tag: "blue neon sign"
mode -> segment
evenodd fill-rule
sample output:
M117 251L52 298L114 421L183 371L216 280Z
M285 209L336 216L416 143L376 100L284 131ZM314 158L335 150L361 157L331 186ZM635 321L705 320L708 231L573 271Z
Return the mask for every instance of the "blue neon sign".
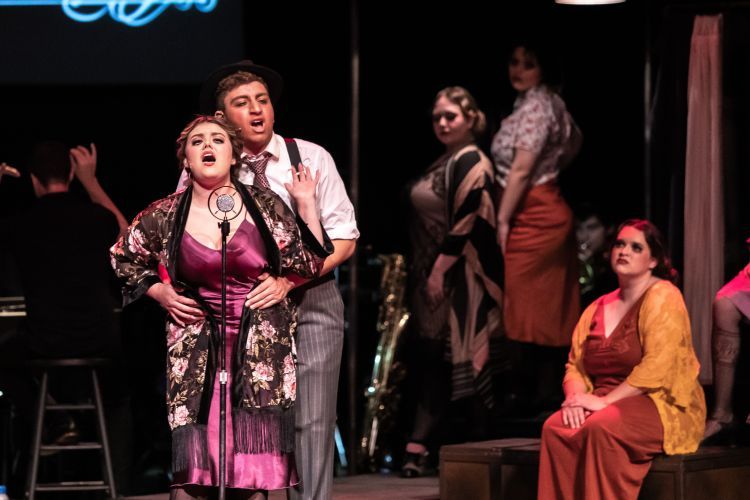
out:
M64 13L73 20L80 22L93 22L108 14L114 20L131 27L138 27L143 26L151 22L172 5L180 11L186 11L194 6L197 11L205 13L213 11L217 4L218 0L0 0L0 7L16 6L61 6Z

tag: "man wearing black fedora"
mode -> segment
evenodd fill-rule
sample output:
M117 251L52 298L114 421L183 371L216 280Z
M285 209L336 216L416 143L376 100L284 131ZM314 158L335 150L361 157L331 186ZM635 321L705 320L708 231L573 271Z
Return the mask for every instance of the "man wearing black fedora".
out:
M333 450L336 415L336 401L344 331L343 302L331 271L351 256L359 236L353 207L331 155L321 146L299 139L285 139L274 132L274 105L279 99L283 85L282 77L272 69L245 60L216 69L207 79L201 89L201 112L222 116L239 129L243 142L243 162L238 175L240 182L272 189L295 211L296 203L284 184L290 185L300 163L318 177L316 196L321 221L335 249L325 262L319 279L298 287L284 277L265 280L248 296L251 306L261 303L266 296L289 291L299 305L298 310L297 348L298 360L296 420L297 424L296 456L301 485L290 491L290 497L319 500L331 499L333 472Z

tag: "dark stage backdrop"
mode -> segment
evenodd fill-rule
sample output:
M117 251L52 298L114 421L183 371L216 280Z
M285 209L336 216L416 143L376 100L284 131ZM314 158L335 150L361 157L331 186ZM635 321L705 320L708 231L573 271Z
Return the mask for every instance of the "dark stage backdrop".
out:
M180 8L168 0L151 0L138 3L121 1L87 1L85 7L72 7L72 1L0 0L0 61L0 82L15 84L104 84L147 83L170 84L201 81L220 61L239 58L242 54L242 2L234 0L198 0L182 2Z
M331 150L346 176L348 152L348 16L346 5L315 7L303 3L287 11L278 6L257 6L235 0L220 0L213 14L167 10L147 27L179 21L192 13L196 22L216 13L225 5L234 13L225 25L215 24L208 29L184 29L178 35L185 48L200 45L202 51L176 59L165 58L160 72L166 76L191 70L193 74L189 81L178 83L170 76L137 84L126 75L111 83L60 84L56 79L31 79L23 83L0 85L0 159L24 170L29 152L34 142L44 139L61 139L70 145L96 143L99 151L98 175L103 185L129 219L150 202L174 190L178 176L174 142L181 129L198 111L199 82L215 67L247 57L278 70L285 77L285 94L276 109L276 130L282 134L302 137L322 144ZM5 180L0 185L0 212L9 213L23 206L19 199L28 199L31 193L29 178ZM74 72L96 72L101 65L118 60L126 47L109 47L100 57L78 59L69 69ZM122 27L109 19L101 19L113 31L145 29ZM37 68L44 63L33 57L25 64ZM231 32L237 28L230 44L226 42L225 31ZM45 43L54 44L55 38L48 38ZM139 54L131 53L129 59L137 58ZM13 69L3 66L2 71L9 72Z

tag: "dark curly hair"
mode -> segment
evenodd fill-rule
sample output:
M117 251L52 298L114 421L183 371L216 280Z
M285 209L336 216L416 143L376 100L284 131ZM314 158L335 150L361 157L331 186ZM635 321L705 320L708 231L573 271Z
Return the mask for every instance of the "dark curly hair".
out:
M649 247L651 255L657 262L656 266L652 271L652 275L669 281L676 285L679 281L679 274L672 266L667 247L661 231L649 220L632 218L627 220L620 224L617 230L617 235L625 227L632 227L640 231L644 234L644 238Z
M551 44L546 42L539 36L530 35L518 40L517 42L513 44L509 55L509 60L517 48L523 48L527 55L533 58L540 69L541 77L541 82L546 85L551 89L558 93L562 90L564 77L563 65L562 60L558 52Z
M260 82L268 91L268 85L264 79L256 74L245 71L238 71L226 77L219 82L216 89L216 110L226 111L225 98L229 92L240 86L254 82Z

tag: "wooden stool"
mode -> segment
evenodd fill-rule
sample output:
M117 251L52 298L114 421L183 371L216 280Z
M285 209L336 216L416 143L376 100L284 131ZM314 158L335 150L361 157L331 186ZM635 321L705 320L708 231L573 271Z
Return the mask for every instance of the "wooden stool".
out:
M501 473L502 458L505 451L518 446L538 445L540 439L524 438L511 438L504 439L442 446L440 450L440 500L498 500L515 497L502 496L505 488L506 477Z
M522 500L524 499L535 500L537 496L540 439L536 439L536 443L517 447L506 451L501 468L501 472L505 479L502 499L515 499Z
M97 368L106 365L109 361L97 358L75 359L65 359L37 360L30 362L30 366L41 370L41 377L31 459L28 476L27 499L34 500L36 492L69 491L87 491L102 490L108 492L110 498L114 499L117 497L108 438L101 394L97 372ZM54 483L37 484L37 476L41 451L57 451L62 452L71 450L101 450L104 458L104 480L84 481L69 481ZM41 445L45 412L49 411L71 410L87 410L96 412L96 423L100 441L94 442L69 445ZM65 369L75 367L88 368L91 375L93 403L79 404L47 404L48 386L48 372L53 369Z
M680 500L700 500L709 498L719 500L738 500L750 497L750 448L710 447L700 447L695 454L684 455L660 456L655 459L645 480L639 496L641 500L671 499Z

